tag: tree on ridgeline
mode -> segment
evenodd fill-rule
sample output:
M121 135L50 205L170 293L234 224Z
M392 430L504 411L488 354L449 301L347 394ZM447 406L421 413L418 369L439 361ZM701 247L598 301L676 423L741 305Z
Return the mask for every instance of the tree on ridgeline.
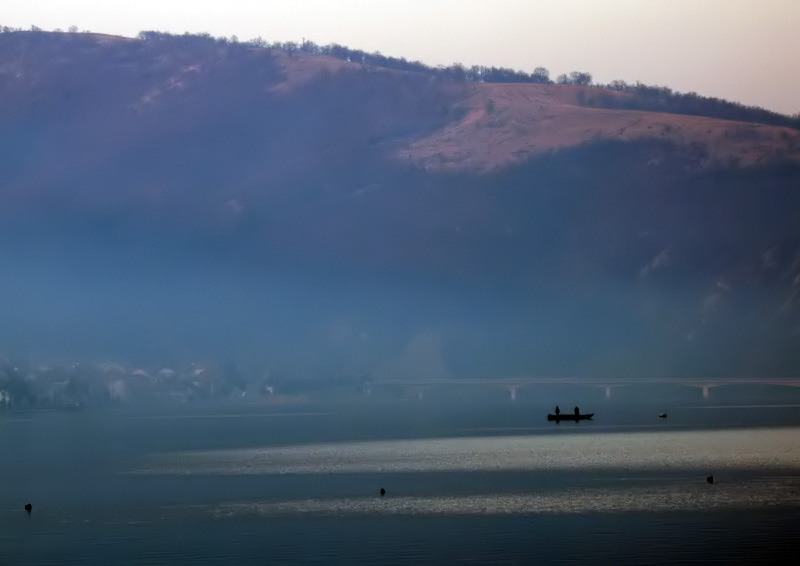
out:
M580 85L583 86L587 86L592 84L592 76L589 72L584 72L572 71L569 76L570 84Z
M532 82L543 84L547 84L551 83L549 76L549 70L543 67L536 67L531 75Z

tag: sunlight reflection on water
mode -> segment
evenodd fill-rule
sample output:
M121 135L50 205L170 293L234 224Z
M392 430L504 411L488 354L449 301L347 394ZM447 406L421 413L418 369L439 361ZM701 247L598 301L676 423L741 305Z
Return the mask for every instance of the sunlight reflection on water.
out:
M431 497L379 497L262 501L223 504L212 509L216 516L258 515L271 516L308 514L315 515L470 515L563 514L656 511L688 511L734 509L758 507L795 507L800 505L800 481L793 478L766 482L732 483L723 487L680 484L622 489L571 489L549 493L495 494Z
M331 443L225 450L178 452L156 456L135 472L150 474L207 474L242 475L415 472L538 471L621 469L675 470L689 468L721 470L730 469L765 469L769 468L800 469L800 428L774 428L713 431L625 432L606 434L471 437Z

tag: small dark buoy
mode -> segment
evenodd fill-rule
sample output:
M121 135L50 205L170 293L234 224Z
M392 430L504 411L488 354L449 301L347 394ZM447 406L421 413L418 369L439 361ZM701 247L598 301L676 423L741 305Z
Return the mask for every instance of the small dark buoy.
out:
M383 496L385 495L386 491L384 488L381 488L380 491L380 495Z
M30 513L32 510L32 505L29 503L27 503L24 507L27 512Z
M714 476L712 475L706 478L707 483L712 484L714 483Z

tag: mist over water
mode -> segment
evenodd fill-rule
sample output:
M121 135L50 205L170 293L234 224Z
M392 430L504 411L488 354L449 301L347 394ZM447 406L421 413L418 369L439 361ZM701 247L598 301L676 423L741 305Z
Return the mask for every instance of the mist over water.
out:
M124 364L169 365L199 360L235 359L294 377L379 372L394 364L394 374L450 376L493 376L549 369L569 358L564 344L555 349L565 331L576 344L597 333L590 323L564 326L573 314L561 311L560 317L546 295L528 296L517 291L444 279L440 282L422 276L341 269L297 268L278 263L247 266L240 259L220 257L196 250L114 243L102 247L71 240L61 243L1 250L7 270L0 283L0 314L6 322L0 332L6 357L35 362L70 361L116 361ZM549 351L545 364L529 363Z
M683 337L682 351L672 354L657 347L662 333L674 344L676 332L668 319L653 326L634 313L639 296L626 294L624 286L600 281L564 286L560 291L533 285L526 290L502 281L491 282L437 278L424 273L288 265L277 261L251 265L237 257L222 257L197 249L112 242L101 247L67 239L61 243L0 249L6 270L0 282L1 352L8 359L30 363L113 362L156 370L192 362L233 360L244 366L296 378L349 374L390 375L394 377L512 377L518 375L674 375L684 359L696 375L702 367L691 360L709 359L708 349L692 348L690 333ZM714 374L726 374L725 357L713 357L707 364ZM703 303L686 301L693 309Z

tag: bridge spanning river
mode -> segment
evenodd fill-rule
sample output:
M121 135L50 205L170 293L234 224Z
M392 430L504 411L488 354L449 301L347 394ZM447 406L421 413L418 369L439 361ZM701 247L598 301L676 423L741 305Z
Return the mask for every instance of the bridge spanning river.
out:
M709 398L711 389L724 386L745 385L759 386L768 385L800 388L800 377L759 378L753 377L677 378L627 378L567 377L518 377L492 379L488 378L474 379L377 379L372 382L373 387L382 385L400 387L414 391L419 399L423 398L426 390L433 388L441 388L470 386L499 387L507 390L512 400L516 400L518 391L523 388L541 385L568 385L581 386L604 389L606 399L611 399L613 389L628 386L659 385L663 384L690 387L701 389L704 398Z

